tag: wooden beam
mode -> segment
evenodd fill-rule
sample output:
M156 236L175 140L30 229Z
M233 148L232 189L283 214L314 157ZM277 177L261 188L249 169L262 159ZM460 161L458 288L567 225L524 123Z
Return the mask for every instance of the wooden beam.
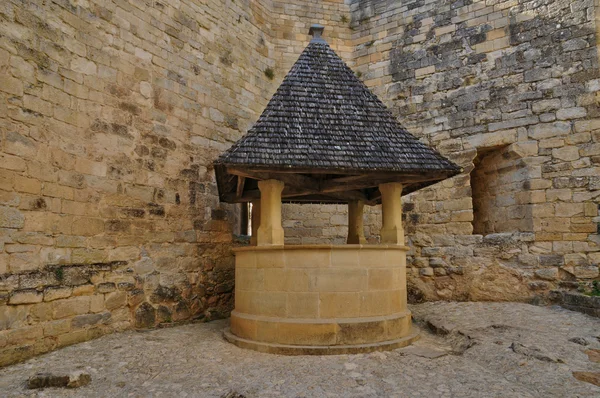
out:
M317 196L329 198L333 201L340 202L347 202L355 200L361 200L368 204L371 204L368 197L363 193L359 191L353 191L330 193L322 193L315 191L304 191L286 187L282 193L282 199L291 199L298 198L299 202L303 197L310 196ZM252 201L252 200L260 198L260 190L249 190L243 192L242 196L237 196L237 193L233 193L225 194L224 197L228 202L237 203Z
M333 181L324 181L321 185L319 191L323 193L340 192L351 190L358 190L377 187L379 184L391 182L398 182L404 184L433 181L440 179L439 176L432 177L416 176L411 177L399 176L381 178L377 176L373 176L367 180L363 180L347 183L335 183Z
M335 178L331 179L328 179L322 182L331 183L336 183L353 182L353 181L365 179L367 176L363 174L364 175L353 175L342 177Z
M440 174L423 176L418 174L398 175L384 173L357 175L353 175L345 177L339 177L327 180L320 180L305 175L288 173L259 171L229 167L227 171L231 177L237 176L237 187L232 186L228 191L233 193L226 195L227 199L234 202L246 202L260 197L259 190L243 191L245 179L262 180L274 179L284 182L285 186L282 197L287 199L297 197L318 195L332 198L344 202L355 200L361 200L370 205L375 205L381 196L372 194L368 196L361 191L367 189L377 189L380 183L398 182L404 184L413 184L434 181L445 178Z
M242 169L232 168L227 168L228 173L258 180L278 179L287 185L303 189L318 190L319 185L319 181L310 177L298 174L284 174L272 172L256 172Z
M381 197L381 193L378 188L377 190L368 195L369 202L376 203Z

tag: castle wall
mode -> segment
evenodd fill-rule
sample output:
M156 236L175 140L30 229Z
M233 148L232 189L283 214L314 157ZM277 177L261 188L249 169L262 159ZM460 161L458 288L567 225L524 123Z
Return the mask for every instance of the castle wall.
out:
M157 1L150 5L136 0L106 0L31 2L4 1L0 6L0 365L117 330L227 315L232 306L234 234L239 232L239 207L219 203L211 165L216 156L231 145L252 125L309 39L307 29L314 22L325 24L327 41L414 134L464 167L464 174L403 198L409 246L409 293L412 299L526 300L558 287L573 287L599 277L598 203L600 195L600 120L597 94L600 87L595 16L599 13L592 0L452 0L299 0ZM287 243L345 243L347 231L346 206L284 205L283 217ZM376 243L381 223L379 207L365 209L365 235Z
M320 22L330 25L345 6L340 1L312 2L308 9L299 1L159 1L149 4L135 0L20 2L8 0L0 8L0 365L114 331L193 319L208 319L227 315L233 305L233 233L239 232L239 207L219 204L211 163L236 140L254 123L304 43L314 11L319 11ZM352 54L351 45L343 51ZM276 12L287 13L280 19Z
M600 239L598 232L598 203L600 196L600 110L598 106L599 75L594 1L464 0L352 0L351 5L356 70L379 97L383 99L409 131L465 168L462 175L405 197L406 227L412 251L409 273L415 299L524 300L557 287L573 287L599 277ZM487 222L494 227L475 234L472 227Z

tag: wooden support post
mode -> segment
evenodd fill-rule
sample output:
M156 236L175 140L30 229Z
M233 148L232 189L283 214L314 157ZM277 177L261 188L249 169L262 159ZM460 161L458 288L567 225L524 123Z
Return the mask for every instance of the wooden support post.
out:
M260 225L261 209L261 203L260 199L252 200L251 225L251 233L250 244L256 247L257 243L258 229Z
M280 181L271 179L257 182L261 194L260 225L257 231L257 246L272 245L284 245L284 231L282 227L281 217L282 201L282 192L284 188L284 183Z
M348 231L347 244L365 244L366 240L364 234L363 216L364 206L364 202L359 200L354 201L350 201L348 204Z
M402 205L401 200L402 188L402 184L398 183L386 183L378 185L382 196L382 207L383 223L381 231L381 243L386 244L393 244L404 245L404 232L402 224Z

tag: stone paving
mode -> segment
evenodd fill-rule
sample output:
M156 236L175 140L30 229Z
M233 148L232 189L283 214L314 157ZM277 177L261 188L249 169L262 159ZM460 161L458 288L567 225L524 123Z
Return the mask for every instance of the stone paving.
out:
M242 350L224 341L220 335L227 321L188 325L145 332L129 332L111 335L56 351L23 363L0 369L0 397L239 397L444 397L600 397L600 387L575 379L572 372L600 373L600 363L593 362L600 347L600 319L554 307L542 307L513 303L426 303L410 307L423 330L423 338L412 347L388 352L355 355L287 357ZM38 372L69 372L82 370L89 372L93 380L88 386L77 389L60 389L26 390L27 378Z

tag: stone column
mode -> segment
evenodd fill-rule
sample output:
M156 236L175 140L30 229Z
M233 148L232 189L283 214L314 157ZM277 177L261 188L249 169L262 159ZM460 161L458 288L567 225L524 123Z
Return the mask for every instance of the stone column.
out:
M257 182L261 194L260 203L260 225L257 231L257 246L272 245L284 245L284 231L282 227L281 212L282 205L281 196L284 187L284 183L280 181L271 179Z
M381 231L381 243L386 244L393 244L404 245L404 233L402 223L402 207L401 200L402 188L403 188L401 183L387 183L378 185L382 196L382 207L383 223Z
M260 203L260 199L252 200L251 225L251 233L250 244L256 247L257 243L258 229L260 225L261 209Z
M348 231L347 244L365 244L366 240L364 234L363 216L364 206L364 202L359 200L348 202Z

